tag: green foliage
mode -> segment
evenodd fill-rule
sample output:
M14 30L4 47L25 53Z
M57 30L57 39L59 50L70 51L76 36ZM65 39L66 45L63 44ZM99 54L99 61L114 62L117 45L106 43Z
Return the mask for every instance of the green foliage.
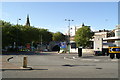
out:
M65 35L60 32L55 32L57 33L54 33L52 38L54 42L55 41L65 41Z
M84 26L80 28L79 28L76 33L75 38L75 42L76 42L78 47L81 46L84 48L88 46L89 44L89 40L92 39L93 33L90 28L89 26Z
M41 39L42 38L43 43L46 44L50 42L51 40L52 42L52 33L50 32L46 29L37 28L30 26L17 25L13 25L8 22L7 22L0 20L0 25L1 23L0 27L2 27L2 47L4 48L6 46L13 46L14 42L16 42L19 47L20 45L24 46L28 43L32 43L33 42L37 44L38 43L40 43ZM41 35L42 37L40 37Z
M0 27L2 27L2 46L5 47L5 46L10 44L11 42L11 36L13 35L10 34L11 30L11 26L13 26L9 23L4 21L0 21L0 25L1 23Z

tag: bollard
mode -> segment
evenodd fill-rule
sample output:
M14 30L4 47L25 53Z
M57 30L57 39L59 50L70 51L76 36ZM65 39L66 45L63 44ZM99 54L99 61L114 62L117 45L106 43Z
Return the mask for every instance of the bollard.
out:
M80 46L78 49L78 57L81 57L82 55L82 48Z
M27 57L24 57L23 60L23 68L27 68Z

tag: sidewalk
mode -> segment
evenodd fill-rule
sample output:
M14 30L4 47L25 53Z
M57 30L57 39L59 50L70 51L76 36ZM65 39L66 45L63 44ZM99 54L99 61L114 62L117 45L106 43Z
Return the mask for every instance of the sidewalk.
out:
M3 57L0 61L0 70L31 70L32 68L31 67L23 68L22 66L18 66L12 63L7 61L7 59L3 59Z

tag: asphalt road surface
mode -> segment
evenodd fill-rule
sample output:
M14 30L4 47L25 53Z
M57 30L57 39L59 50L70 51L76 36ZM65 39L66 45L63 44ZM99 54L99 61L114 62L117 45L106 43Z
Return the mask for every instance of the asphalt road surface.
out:
M7 69L2 71L2 77L5 78L118 78L118 59L110 59L109 56L94 56L90 54L83 54L83 56L82 57L78 57L77 54L55 54L57 53L51 54L50 52L50 55L4 55L3 54L2 59L6 60L10 57L14 57L10 60L9 59L9 63L11 63L17 66L22 67L23 65L23 57L27 57L28 62L27 66L33 68L33 70L27 70L11 69Z

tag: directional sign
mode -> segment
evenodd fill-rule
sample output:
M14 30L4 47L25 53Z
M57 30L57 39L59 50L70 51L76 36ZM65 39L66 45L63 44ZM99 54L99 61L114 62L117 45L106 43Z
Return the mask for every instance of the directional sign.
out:
M109 53L120 53L120 47L109 47Z

